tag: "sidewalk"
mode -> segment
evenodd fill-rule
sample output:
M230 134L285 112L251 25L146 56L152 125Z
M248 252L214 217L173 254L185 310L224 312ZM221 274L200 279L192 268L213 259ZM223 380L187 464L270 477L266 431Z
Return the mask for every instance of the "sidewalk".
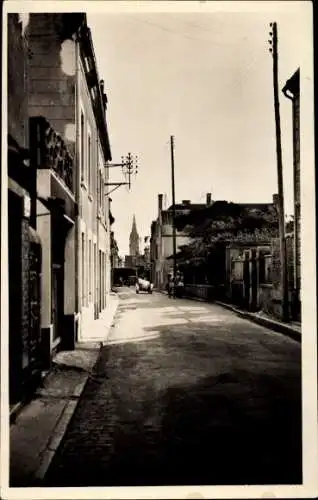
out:
M295 322L285 323L269 316L262 312L252 312L243 310L236 307L230 304L225 303L220 301L214 301L214 303L230 310L242 317L249 320L261 325L265 327L283 334L288 336L293 339L300 342L301 340L301 325ZM191 297L185 296L184 299L193 300L203 302L209 304L206 300L196 297ZM159 293L167 294L166 291L157 289L156 291Z
M69 423L75 411L88 379L94 378L94 368L99 357L101 347L107 340L116 312L118 304L118 295L112 294L110 308L104 312L96 322L96 328L94 328L94 339L84 343L78 343L74 351L60 351L53 360L53 368L43 382L43 386L38 389L31 402L21 410L14 424L10 425L10 487L18 487L39 486L67 429Z
M251 312L242 310L234 306L219 301L215 301L215 304L218 304L234 312L243 318L248 319L252 321L265 327L283 334L287 335L297 341L301 341L301 328L300 324L293 322L285 323L275 318L273 318L262 312Z

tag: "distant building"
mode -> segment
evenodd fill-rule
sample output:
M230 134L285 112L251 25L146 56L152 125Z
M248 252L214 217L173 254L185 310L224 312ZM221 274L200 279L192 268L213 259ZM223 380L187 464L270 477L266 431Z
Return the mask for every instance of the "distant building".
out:
M134 266L133 256L129 255L126 255L125 258L125 262L124 264L126 268L133 268Z
M166 284L168 275L172 270L172 261L167 259L173 254L173 205L163 211L163 194L158 194L158 216L156 220L152 222L151 228L150 247L150 255L152 280L156 288L163 288ZM180 203L175 205L175 213L176 217L189 214L194 210L203 209L211 204L211 194L207 193L206 203L193 203L189 200L184 200ZM182 246L188 244L190 240L187 234L183 231L176 231L176 250L179 251Z

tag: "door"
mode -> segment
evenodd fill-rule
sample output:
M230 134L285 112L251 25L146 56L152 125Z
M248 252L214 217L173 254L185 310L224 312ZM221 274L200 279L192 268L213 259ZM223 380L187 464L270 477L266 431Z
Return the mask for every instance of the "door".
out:
M258 285L257 268L257 264L256 251L254 248L251 253L251 310L255 311L258 307Z
M244 257L243 272L244 292L244 305L247 309L249 307L250 299L250 263L249 252L245 252Z
M23 334L22 325L22 226L21 222L22 218L22 198L10 190L8 192L8 254L9 266L8 270L9 314L9 384L10 404L16 403L21 399L22 377ZM24 354L25 364L28 365L27 350Z
M53 334L53 342L60 338L62 334L61 330L64 308L64 290L63 273L63 269L61 265L57 264L53 264L52 267L52 312Z
M42 366L41 361L41 327L40 323L41 301L41 245L37 242L31 241L29 256L29 357L30 373L31 377L41 370Z

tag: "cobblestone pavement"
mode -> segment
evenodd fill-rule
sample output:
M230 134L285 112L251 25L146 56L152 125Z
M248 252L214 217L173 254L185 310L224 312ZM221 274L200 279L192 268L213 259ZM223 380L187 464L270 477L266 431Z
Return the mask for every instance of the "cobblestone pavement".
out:
M217 305L200 303L182 299L175 300L159 294L135 294L127 288L120 291L120 305L116 322L96 368L96 377L88 383L63 441L47 474L45 486L128 486L139 485L298 484L302 482L301 461L301 395L300 344L288 338L243 319Z

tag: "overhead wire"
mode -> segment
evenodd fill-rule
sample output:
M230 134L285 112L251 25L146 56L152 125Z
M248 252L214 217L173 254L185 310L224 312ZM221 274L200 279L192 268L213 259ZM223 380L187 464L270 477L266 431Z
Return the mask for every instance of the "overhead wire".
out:
M211 40L194 37L176 31L168 28L159 24L143 19L138 16L133 19L143 23L152 26L176 36L205 43L210 43L222 47L230 47L230 44L226 44L218 42ZM244 75L246 76L250 74L252 69L255 62L256 56L255 52L251 49L250 53L250 57L253 53L255 57L251 57L250 60L247 66L244 66ZM182 23L188 25L203 29L203 31L210 32L212 33L212 30L192 22L182 21ZM242 83L242 79L238 76L234 81L233 85L231 85L231 91L233 91Z

